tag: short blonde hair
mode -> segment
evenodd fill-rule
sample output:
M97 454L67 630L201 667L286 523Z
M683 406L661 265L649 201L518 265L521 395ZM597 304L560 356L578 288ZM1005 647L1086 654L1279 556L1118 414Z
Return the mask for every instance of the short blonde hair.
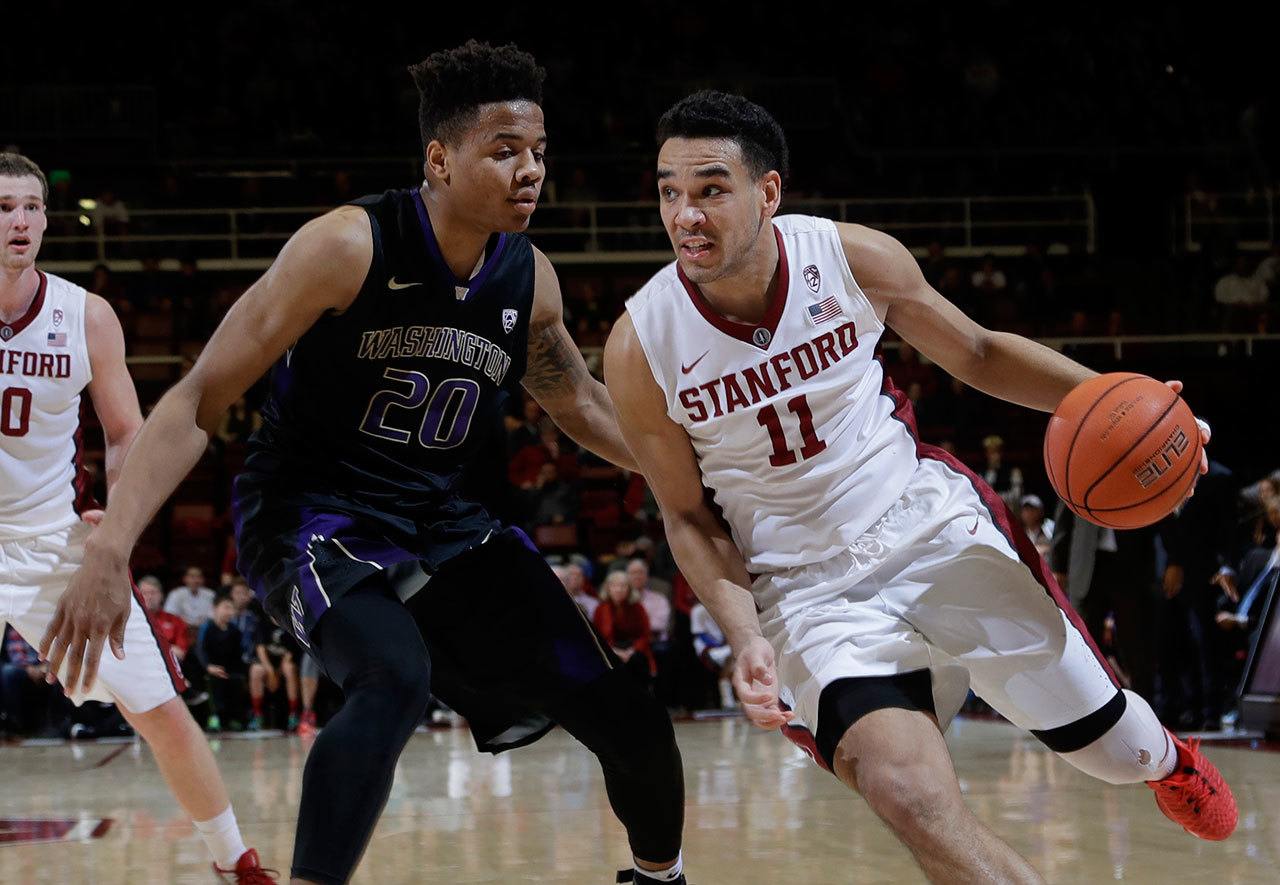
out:
M606 603L611 602L609 591L610 582L616 580L621 582L628 588L628 601L632 603L639 603L639 594L631 587L625 571L621 570L613 570L607 574L600 588L599 595L601 600Z

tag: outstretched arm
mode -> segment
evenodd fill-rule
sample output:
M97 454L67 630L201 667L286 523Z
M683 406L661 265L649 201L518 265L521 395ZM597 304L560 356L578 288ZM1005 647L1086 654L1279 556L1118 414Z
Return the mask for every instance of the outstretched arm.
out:
M634 472L638 469L618 427L618 416L604 386L591 376L579 350L564 325L562 296L554 269L545 255L535 249L535 296L529 330L528 363L523 382L525 388L552 418L573 440L609 461Z
M92 374L88 390L96 414L103 429L105 444L105 469L108 495L118 479L125 455L143 422L135 388L125 361L125 342L119 321L109 304L99 296L90 293L86 303L85 329ZM88 511L81 514L85 521L96 525L101 519L102 511Z
M894 237L861 225L838 224L846 258L859 284L885 323L925 356L968 385L996 397L1041 411L1052 412L1072 389L1098 373L1045 346L1019 335L985 329L936 292L926 281L913 255ZM1203 446L1210 442L1209 426L1198 418ZM1182 393L1182 381L1172 380L1165 383L1176 393ZM1202 448L1200 474L1208 471L1207 455Z
M668 542L683 575L721 628L735 653L734 685L748 715L755 724L768 728L784 725L792 716L780 710L773 649L762 635L743 557L723 526L706 504L701 474L693 448L685 431L668 417L664 399L637 338L629 314L624 314L615 325L605 350L605 371L608 391L616 406L625 438L653 490L661 510Z
M930 287L912 254L892 236L860 225L838 224L845 254L858 283L886 324L929 359L966 384L991 395L1041 411L1053 411L1068 392L1097 373L1051 349L1016 334L987 330Z
M308 223L288 242L273 265L228 312L191 372L164 396L138 432L126 456L101 524L86 541L84 562L70 583L38 648L56 674L65 656L68 664L64 687L69 694L75 691L84 665L84 690L92 687L104 641L110 636L113 653L123 659L123 633L129 610L128 560L135 542L155 513L200 458L224 411L249 388L325 311L345 309L355 299L372 258L372 242L367 217L361 209L344 208Z

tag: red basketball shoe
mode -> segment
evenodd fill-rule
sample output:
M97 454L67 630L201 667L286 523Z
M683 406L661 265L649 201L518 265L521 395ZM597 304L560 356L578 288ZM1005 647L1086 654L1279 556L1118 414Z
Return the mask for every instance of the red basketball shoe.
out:
M248 849L241 856L233 869L222 869L215 862L212 868L222 881L233 881L238 885L270 885L278 880L278 873L274 870L261 867L259 857L255 849Z
M1222 841L1232 834L1238 822L1238 809L1231 791L1218 770L1199 750L1199 741L1195 739L1185 742L1170 734L1178 753L1177 768L1163 780L1147 782L1155 793L1156 802L1162 813L1189 833L1205 840Z

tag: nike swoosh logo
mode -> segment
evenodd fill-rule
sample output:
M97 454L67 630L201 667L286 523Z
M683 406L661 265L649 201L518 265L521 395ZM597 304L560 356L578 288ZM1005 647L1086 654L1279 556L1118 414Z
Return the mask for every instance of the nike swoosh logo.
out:
M682 374L689 374L702 360L709 353L709 349L698 358L691 364L687 365L688 366L682 364L681 368Z
M388 288L392 290L399 290L421 285L423 284L421 282L399 283L394 276L387 283Z
M967 531L972 535L976 535L979 526L980 520L979 518L975 517L975 522L973 527Z

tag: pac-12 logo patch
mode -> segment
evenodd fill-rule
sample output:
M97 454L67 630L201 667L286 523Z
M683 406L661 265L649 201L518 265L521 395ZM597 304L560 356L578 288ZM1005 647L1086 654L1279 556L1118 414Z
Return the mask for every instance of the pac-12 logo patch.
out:
M65 315L61 309L54 309L52 316L52 322L55 327L60 325Z
M510 333L514 328L517 322L518 314L517 310L508 308L503 310L502 315L502 320L504 331Z
M806 283L811 290L816 293L820 290L821 276L819 270L815 265L807 265L803 270L803 276Z

